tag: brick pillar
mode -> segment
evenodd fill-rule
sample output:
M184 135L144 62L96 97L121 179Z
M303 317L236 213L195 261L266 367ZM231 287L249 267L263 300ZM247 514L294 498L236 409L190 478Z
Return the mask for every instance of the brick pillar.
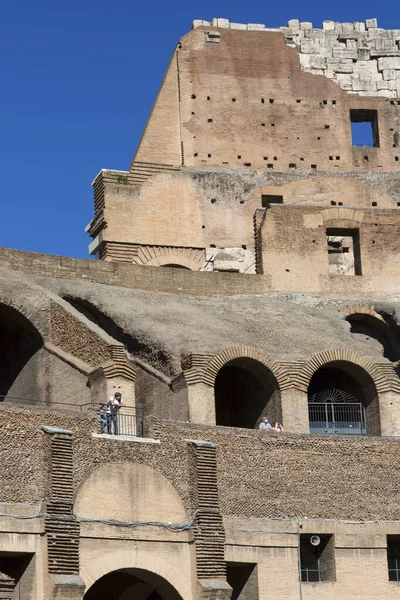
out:
M210 442L194 440L187 440L194 452L195 470L195 487L194 494L196 498L196 524L194 530L199 600L230 600L232 589L226 581L226 565L224 556L225 534L219 506L218 493L216 455L217 445Z
M45 529L47 537L48 561L48 571L51 576L54 586L54 600L82 600L85 586L79 575L79 547L80 525L73 513L73 485L72 442L73 436L72 432L61 428L42 426L42 430L51 437L51 491L47 506L45 522Z

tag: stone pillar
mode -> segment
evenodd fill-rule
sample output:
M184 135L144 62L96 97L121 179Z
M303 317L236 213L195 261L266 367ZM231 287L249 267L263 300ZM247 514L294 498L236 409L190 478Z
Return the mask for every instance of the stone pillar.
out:
M400 394L396 392L390 391L388 392L381 392L379 395L379 406L381 430L381 436L400 436Z
M54 586L53 596L54 600L82 600L84 596L85 588L86 587L83 581L79 576L65 575L52 575L51 579Z
M214 388L203 383L195 383L197 384L188 385L189 422L211 425L215 425L216 423L215 409Z
M293 388L281 391L282 421L285 432L310 434L308 408L308 398L307 393Z

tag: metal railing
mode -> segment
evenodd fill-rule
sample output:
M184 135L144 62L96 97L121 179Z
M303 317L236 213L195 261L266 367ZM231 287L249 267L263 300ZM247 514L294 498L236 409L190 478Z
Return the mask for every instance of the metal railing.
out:
M99 406L99 432L102 434L139 437L144 437L144 409L134 407L124 406L115 414L106 413L105 410L101 412Z
M301 568L301 581L304 582L319 582L320 580L320 572L319 568L317 569L312 569L305 567L306 568Z
M124 406L119 409L117 415L107 415L106 408L106 404L90 403L75 404L63 402L43 401L33 398L26 398L0 395L0 403L10 404L18 406L29 406L58 411L63 409L73 411L79 411L92 410L96 412L98 416L98 432L103 433L108 433L113 435L143 437L144 435L144 409L143 399L138 399L143 405L138 407L130 406ZM100 413L102 408L104 412L104 419L101 418Z
M308 404L309 416L310 432L316 434L360 435L367 435L365 407L360 403L354 403L312 402Z
M400 559L396 558L389 558L388 556L388 565L389 577L389 581L395 581L399 582L400 580Z

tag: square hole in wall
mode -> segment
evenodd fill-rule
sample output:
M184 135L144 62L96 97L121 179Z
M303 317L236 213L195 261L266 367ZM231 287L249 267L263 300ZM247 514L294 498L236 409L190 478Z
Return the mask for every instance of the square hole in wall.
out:
M283 196L281 195L262 195L261 198L261 203L263 208L268 208L270 204L283 204Z
M358 147L379 147L379 139L378 116L377 110L355 109L350 109L350 115L352 138L352 145Z
M360 238L358 229L338 228L328 228L326 232L328 255L328 271L330 275L362 275L361 267Z
M300 552L301 578L302 582L311 582L336 581L335 557L334 546L334 536L325 534L300 534Z

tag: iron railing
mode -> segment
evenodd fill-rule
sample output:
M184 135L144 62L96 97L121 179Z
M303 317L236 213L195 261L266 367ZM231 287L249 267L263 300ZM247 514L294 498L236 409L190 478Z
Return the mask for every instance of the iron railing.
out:
M315 569L311 569L306 567L305 568L301 568L301 581L304 582L319 582L320 580L320 572L319 568Z
M316 434L362 435L367 435L366 418L365 407L360 403L311 402L308 406L309 412L310 432Z
M62 410L83 411L93 409L98 415L98 432L126 436L144 437L144 405L139 407L127 406L123 406L114 417L107 415L105 403L101 404L89 403L75 404L63 402L43 401L33 398L25 398L10 396L4 396L0 395L0 403L13 404L19 406L33 406L51 410ZM104 411L104 417L103 424L100 414L102 407Z
M400 580L400 560L397 558L388 558L389 581L395 581L399 582Z

